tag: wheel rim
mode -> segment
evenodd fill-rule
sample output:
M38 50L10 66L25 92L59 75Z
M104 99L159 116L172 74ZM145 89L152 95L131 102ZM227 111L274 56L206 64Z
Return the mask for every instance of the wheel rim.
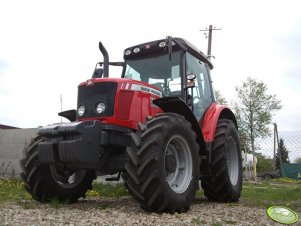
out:
M232 185L236 185L238 181L239 173L239 162L237 148L236 143L233 138L230 138L228 144L229 146L227 154L227 164L228 172L230 179Z
M50 165L50 171L53 178L56 183L62 187L67 188L73 188L77 186L83 179L85 176L85 174L86 170L81 169L73 170L65 169L62 167L57 166L53 165Z
M193 168L191 151L189 145L183 137L179 135L173 135L169 140L166 146L165 151L165 166L166 180L168 184L173 191L177 193L182 193L186 191L189 185L192 178L192 168Z

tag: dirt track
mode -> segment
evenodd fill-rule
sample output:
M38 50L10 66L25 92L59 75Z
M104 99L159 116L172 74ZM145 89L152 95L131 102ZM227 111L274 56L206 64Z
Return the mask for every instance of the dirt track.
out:
M279 225L267 217L266 213L266 209L260 208L246 207L241 203L229 205L225 204L209 203L202 199L197 199L193 204L187 213L179 214L156 214L146 212L139 208L138 204L130 197L123 197L121 198L93 198L82 200L75 204L63 206L55 208L45 204L41 204L33 201L21 205L13 204L6 204L0 207L0 225L213 225L217 226L222 225ZM294 225L301 225L301 220L300 222Z

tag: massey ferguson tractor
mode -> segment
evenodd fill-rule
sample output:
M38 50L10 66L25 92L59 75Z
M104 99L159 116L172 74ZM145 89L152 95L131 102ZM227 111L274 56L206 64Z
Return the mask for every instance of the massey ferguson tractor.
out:
M41 202L48 202L55 198L66 203L72 203L85 196L86 191L92 188L92 182L97 176L108 175L107 180L119 180L121 176L129 192L144 210L154 212L181 213L189 209L200 183L206 197L211 201L224 202L235 202L239 199L242 187L242 168L241 153L236 120L230 108L216 104L210 73L213 66L208 57L186 40L168 36L167 38L133 46L124 50L124 62L110 62L107 51L100 41L99 48L104 58L103 62L98 63L91 79L79 84L77 110L60 111L59 115L68 119L70 123L56 123L39 129L38 135L25 150L24 158L20 162L23 171L21 175L27 190L33 198ZM109 65L123 67L121 78L109 78Z

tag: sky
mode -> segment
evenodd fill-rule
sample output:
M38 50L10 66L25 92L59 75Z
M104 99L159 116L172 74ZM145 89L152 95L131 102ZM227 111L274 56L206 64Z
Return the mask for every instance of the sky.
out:
M213 32L212 52L214 68L211 73L215 86L230 103L236 99L235 87L241 85L249 76L267 84L269 94L275 94L282 102L283 107L272 120L278 124L278 130L285 131L300 130L301 124L301 27L301 2L296 0L278 1L261 0L243 1L199 1L189 0L183 1L141 1L136 0L118 1L67 1L36 1L32 0L22 1L0 1L0 123L23 128L42 126L61 121L57 114L61 108L59 95L63 95L63 110L76 109L78 83L90 79L96 63L103 60L98 48L98 42L102 41L109 53L111 61L122 61L123 51L127 47L146 42L163 38L168 35L185 38L206 53L207 49L207 39L201 29L206 29L211 24L220 30ZM109 77L120 77L120 71L113 69Z

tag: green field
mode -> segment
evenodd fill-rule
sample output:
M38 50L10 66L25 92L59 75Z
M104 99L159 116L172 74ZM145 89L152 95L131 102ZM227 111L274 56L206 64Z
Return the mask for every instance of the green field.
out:
M229 205L237 205L254 206L266 208L272 205L281 205L295 209L301 210L301 181L297 181L289 179L280 179L276 180L272 180L268 182L245 182L243 185L243 189L241 198L239 202L231 204ZM20 205L26 207L34 206L35 201L31 197L24 189L24 183L20 180L10 180L0 179L0 206L8 202L12 202ZM93 190L87 191L87 197L116 197L127 196L129 195L125 187L121 184L115 186L93 183ZM58 207L65 204L59 204L56 200L52 200L49 205L53 207ZM197 193L197 197L206 202L206 199L203 199L203 191L199 190Z

